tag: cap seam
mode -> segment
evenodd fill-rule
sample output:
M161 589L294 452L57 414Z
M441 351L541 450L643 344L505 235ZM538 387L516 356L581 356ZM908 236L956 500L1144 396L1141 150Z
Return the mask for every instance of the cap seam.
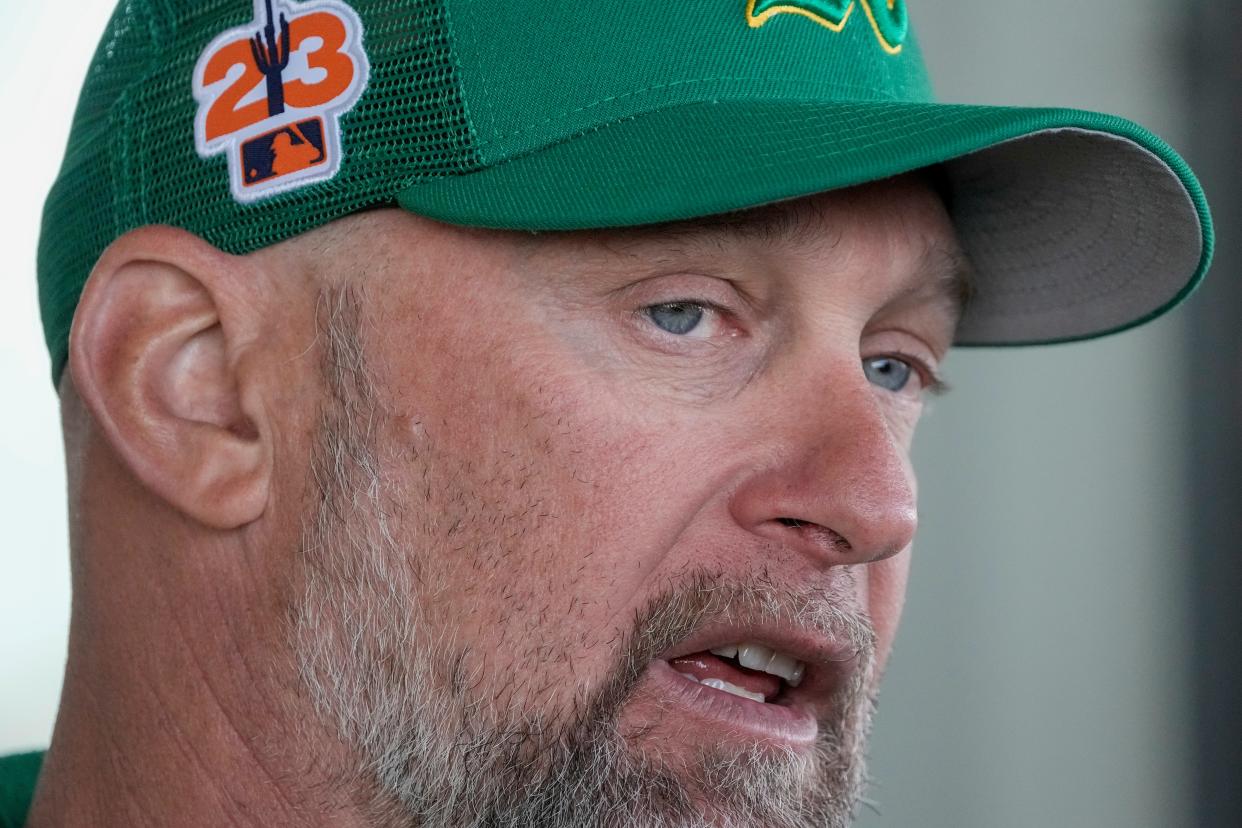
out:
M677 87L723 81L768 81L769 77L761 75L726 75L684 79L650 86L598 99L570 110L566 110L531 123L506 133L479 140L480 147L511 139L536 128L544 126L605 104ZM830 100L831 104L864 104L882 105L888 103L906 103L896 96L885 92L881 88L849 84L837 84L833 88L848 89L857 92L868 92L882 99L849 99L841 98ZM782 79L782 84L794 84L822 90L823 83L816 81L793 79ZM672 102L677 106L702 104L713 102L704 100ZM807 103L827 103L827 99L807 100ZM799 98L771 98L774 102L780 100L804 100ZM642 113L629 113L619 119ZM588 128L606 125L612 120Z
M142 164L134 164L130 150L134 136L129 126L143 126L140 113L134 105L134 89L140 89L150 82L158 47L152 47L135 82L128 83L118 97L114 118L125 126L114 130L121 137L117 147L119 151L117 170L121 176L115 179L114 192L118 196L123 192L124 196L119 205L114 198L114 239L130 228L141 226L148 216L146 172ZM162 43L156 17L152 12L160 0L156 0L146 7L144 27L148 33L148 42L155 44Z
M480 149L489 144L492 140L496 140L495 115L492 95L487 84L487 72L480 71L476 73L482 86L483 109L487 119L487 133L493 137L489 139L477 138ZM471 56L476 67L481 66L481 61L476 47L479 39L473 34L478 30L475 4L466 0L466 24L471 28L471 37L467 38L467 48L471 49ZM466 100L466 73L462 70L458 80L461 88L462 100ZM449 2L443 5L447 19ZM472 132L475 127L471 124ZM454 55L455 64L457 59Z
M168 0L153 0L151 7L162 6L160 15L148 14L147 27L151 35L150 42L157 44L166 42L175 36L176 11L170 7ZM147 177L147 165L133 163L129 142L126 144L125 153L127 167L133 170L135 178L139 179L138 197L135 201L135 209L130 226L139 226L146 223L149 212ZM128 118L133 119L136 128L146 131L147 119L143 117L142 109L133 105L132 91L135 87L129 86L123 94ZM152 81L152 68L155 63L155 50L153 49L142 71L142 83L136 88L143 89ZM160 22L161 18L169 20L169 31L161 32Z
M462 116L466 124L470 144L476 155L480 142L473 115L473 108L468 98L465 86L463 66L459 55L458 40L453 16L450 11L450 3L441 3L440 12L443 17L445 34L448 40L448 50L454 74L453 82L456 87L461 102ZM485 95L485 106L490 100L490 96Z

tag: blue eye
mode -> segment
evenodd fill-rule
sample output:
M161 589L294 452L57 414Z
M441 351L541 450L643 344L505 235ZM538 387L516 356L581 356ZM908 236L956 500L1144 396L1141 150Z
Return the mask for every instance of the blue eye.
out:
M703 315L703 306L697 303L685 302L674 302L650 306L646 310L648 315L657 326L670 333L680 335L688 333L697 326Z
M913 371L912 366L906 361L887 356L867 359L863 360L864 373L869 381L878 386L894 392L899 392L905 388Z

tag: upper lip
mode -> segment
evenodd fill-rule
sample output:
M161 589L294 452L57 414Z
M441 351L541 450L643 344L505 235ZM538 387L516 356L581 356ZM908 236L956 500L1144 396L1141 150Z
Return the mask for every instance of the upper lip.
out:
M802 661L805 665L805 676L797 688L785 683L780 699L789 706L808 708L820 718L827 714L834 692L858 665L858 650L850 642L826 636L817 631L774 623L726 623L706 626L659 657L666 661L689 654L746 642L757 643Z

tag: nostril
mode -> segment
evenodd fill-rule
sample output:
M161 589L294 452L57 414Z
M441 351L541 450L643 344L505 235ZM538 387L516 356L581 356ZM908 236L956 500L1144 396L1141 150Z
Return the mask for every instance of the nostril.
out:
M801 534L826 551L831 553L840 554L846 553L852 550L852 546L848 540L838 533L828 528L812 522L786 517L777 518L777 522L789 527L800 530Z

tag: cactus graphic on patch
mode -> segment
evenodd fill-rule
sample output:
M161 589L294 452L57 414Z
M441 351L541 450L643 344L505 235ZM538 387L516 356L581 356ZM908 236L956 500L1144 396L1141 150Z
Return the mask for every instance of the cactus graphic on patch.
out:
M331 179L339 171L348 147L343 140L340 119L357 102L368 81L369 65L363 46L363 26L356 12L341 0L254 0L254 22L218 34L203 50L194 68L193 93L198 105L194 128L198 154L207 161L223 154L227 160L229 186L234 199L244 204Z
M263 31L254 35L250 42L252 55L256 66L265 77L269 116L281 115L284 111L283 71L289 66L290 31L285 14L280 13L280 37L278 42L276 37L271 0L265 0L267 21Z

